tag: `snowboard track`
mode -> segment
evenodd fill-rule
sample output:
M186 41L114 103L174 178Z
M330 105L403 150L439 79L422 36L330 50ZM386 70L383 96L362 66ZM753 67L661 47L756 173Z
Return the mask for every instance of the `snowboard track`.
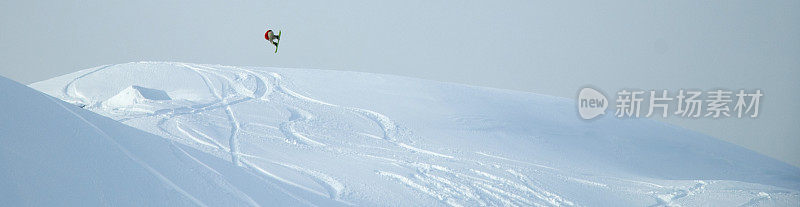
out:
M497 154L482 151L467 153L415 144L414 139L424 139L398 124L388 116L373 110L349 106L343 106L317 99L291 88L293 83L279 73L238 67L181 63L166 63L193 71L201 78L214 100L183 107L163 109L149 114L134 114L118 117L120 122L148 118L158 119L156 127L163 135L208 153L229 159L231 163L259 176L268 185L275 187L301 203L309 205L317 205L321 196L334 201L340 205L354 205L348 201L349 190L347 184L335 176L310 167L286 163L266 157L247 154L247 146L242 146L242 136L255 137L271 140L281 137L287 145L302 150L309 150L337 155L351 155L370 160L380 160L397 167L372 169L375 173L448 206L481 205L524 206L566 206L585 205L559 194L543 179L555 179L599 189L608 189L608 183L623 183L662 190L668 187L652 183L614 178L585 176L567 176L569 171L527 161L511 159ZM341 143L333 137L324 136L314 130L319 122L329 119L325 114L341 114L361 118L377 128L371 132L359 131L346 133L383 143L350 145ZM274 125L239 122L237 105L251 103L265 103L274 105L286 115L281 123ZM63 99L70 103L85 105L88 109L101 110L100 102L91 100L83 95L77 86L81 79L117 65L107 65L93 69L69 81L62 89ZM211 124L216 127L227 128L227 139L221 139L218 135L205 132L191 124L182 122L183 117L196 116L212 117L210 112L224 112L224 125ZM698 180L697 185L667 194L650 194L655 200L655 206L674 204L682 198L700 193L708 183ZM291 170L312 180L319 186L312 187L287 179L259 164L267 163ZM251 205L257 205L249 196L232 187L230 191ZM244 129L246 125L264 128L281 134L272 135ZM746 205L753 205L771 198L758 193ZM436 162L457 163L459 167L447 167L434 164ZM362 149L380 149L383 154L368 150ZM200 202L189 195L183 192L191 200ZM172 185L180 192L180 187Z

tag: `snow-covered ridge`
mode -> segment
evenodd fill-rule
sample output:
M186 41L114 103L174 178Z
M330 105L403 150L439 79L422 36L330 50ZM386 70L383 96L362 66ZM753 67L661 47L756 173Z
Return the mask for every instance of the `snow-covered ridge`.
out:
M800 169L734 145L705 136L650 120L621 120L603 117L588 123L579 119L570 100L528 93L476 87L385 75L318 70L242 67L164 62L138 62L97 67L36 83L32 87L65 101L224 160L256 176L266 183L254 183L279 188L296 204L320 205L447 205L560 206L659 205L712 203L725 206L746 204L799 205ZM249 197L260 196L244 191Z
M228 162L189 147L128 126L41 93L0 76L0 103L3 107L0 123L0 200L3 206L229 206L254 206L272 203L297 203L291 191L304 192L287 186L271 184L277 181L266 180ZM333 201L317 200L318 204L337 205Z

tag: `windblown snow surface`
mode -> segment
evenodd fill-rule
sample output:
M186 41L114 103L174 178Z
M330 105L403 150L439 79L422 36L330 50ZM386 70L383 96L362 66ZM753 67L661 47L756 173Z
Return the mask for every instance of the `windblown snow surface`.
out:
M389 206L796 206L800 205L800 169L743 148L697 133L652 120L604 118L585 122L578 117L573 100L523 92L477 87L386 75L321 70L226 66L165 62L138 62L97 67L35 83L30 86L65 102L57 101L4 82L2 132L0 184L17 188L0 190L2 198L35 203L48 201L47 194L75 194L51 199L117 204L145 203L172 203L192 205L333 206L342 205ZM75 154L75 160L54 156L53 152ZM24 91L26 97L7 96L5 91ZM74 193L70 188L89 190Z

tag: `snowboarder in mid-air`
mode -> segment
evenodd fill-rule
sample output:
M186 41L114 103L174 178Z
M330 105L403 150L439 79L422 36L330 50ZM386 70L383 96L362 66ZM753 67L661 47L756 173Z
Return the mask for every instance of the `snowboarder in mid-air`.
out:
M264 37L267 40L275 46L275 53L277 53L278 46L280 39L281 32L279 30L279 32L276 36L272 30L267 30Z

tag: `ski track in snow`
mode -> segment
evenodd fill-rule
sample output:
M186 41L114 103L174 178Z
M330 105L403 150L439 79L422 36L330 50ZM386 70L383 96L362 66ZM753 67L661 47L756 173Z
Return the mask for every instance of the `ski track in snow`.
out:
M280 138L289 147L316 153L326 153L330 156L355 156L352 158L389 163L391 167L372 169L376 174L436 200L445 205L456 206L492 205L499 206L581 206L578 202L559 194L542 180L547 179L557 179L580 186L610 190L608 182L621 183L651 189L667 189L659 184L616 178L581 176L573 176L565 170L506 157L482 151L460 154L456 151L438 152L419 145L409 144L414 136L410 131L405 130L389 117L373 110L339 105L312 98L289 88L291 84L279 73L227 66L215 66L181 63L168 63L194 72L200 77L215 100L184 107L159 110L151 114L130 113L121 115L116 119L124 122L141 119L157 119L156 127L163 135L217 156L229 156L232 163L260 176L264 181L304 204L317 205L306 195L296 193L297 189L318 196L326 197L341 204L352 205L346 196L355 193L336 176L300 163L292 164L268 157L249 154L249 147L241 145L252 141L242 141L242 137L257 137L268 141ZM332 137L319 135L319 120L330 121L329 114L358 117L377 126L378 135L366 131L344 132L352 137L367 138L368 142L350 145ZM237 107L241 104L266 104L281 110L289 116L276 125L240 121ZM91 110L106 110L99 106L100 100L90 100L75 86L82 78L114 66L106 65L90 71L69 81L62 89L64 97L68 102L87 105ZM680 199L702 192L708 183L696 180L697 184L687 189L678 189L666 194L650 193L656 202L653 206L676 205ZM263 162L291 170L314 181L318 188L294 181L275 172L267 166L259 165ZM195 116L206 117L207 124L213 127L228 129L227 139L222 139L216 134L205 132L199 123L182 122ZM770 197L768 193L758 195L742 206L755 205ZM228 190L256 207L254 200L237 189ZM175 189L200 205L199 201L172 184ZM432 163L452 163L455 168ZM224 120L227 126L216 123L212 120ZM215 115L211 112L224 112L224 117ZM159 173L149 168L154 175Z
M75 82L80 79L92 74L110 67L115 66L113 63L112 65L108 65L97 67L97 68L79 76L71 80L64 86L62 90L65 101L72 103L82 104L86 106L92 104L88 102L88 98L82 95L79 91L74 89ZM70 92L76 93L74 95L70 94Z
M175 148L198 164L202 166L211 172L212 172L215 179L210 179L216 183L230 193L238 197L242 200L247 202L249 205L259 207L257 206L261 206L251 197L244 192L239 189L224 178L224 176L215 169L207 165L193 156L187 152L180 146L171 143Z
M311 119L312 116L307 112L306 112L301 109L293 108L288 108L291 114L288 122L284 122L284 123L280 125L280 129L283 133L285 137L293 139L293 144L298 142L309 145L322 146L322 147L327 146L324 144L311 139L304 135L300 132L295 129L295 125L305 122Z
M656 206L662 205L671 206L675 205L674 201L689 196L694 195L703 190L707 184L705 181L696 181L696 184L692 186L687 189L675 189L671 194L666 194L656 195L657 202Z
M330 176L320 172L313 170L290 164L286 163L282 163L273 161L256 156L252 155L243 154L243 156L267 162L285 167L296 171L307 176L313 180L317 183L324 187L327 192L328 197L335 200L338 200L345 186L339 182L334 178Z
M320 172L314 171L283 163L281 165L295 170L312 178L329 192L325 193L320 193L282 178L267 171L248 161L242 161L239 149L238 137L241 132L241 126L236 117L236 113L232 106L249 101L263 101L262 97L274 90L266 87L265 81L275 81L266 79L263 75L248 70L237 68L230 68L257 78L256 90L251 90L238 84L234 80L223 75L221 69L199 65L193 65L178 63L178 65L192 70L202 78L210 93L218 99L211 103L191 106L192 110L162 110L150 115L127 117L118 120L123 121L128 121L132 119L152 117L162 117L157 124L160 131L172 137L178 138L182 137L189 138L192 142L219 150L228 151L233 164L245 167L265 176L316 194L323 195L337 201L344 186L332 177ZM219 108L224 108L230 127L229 146L225 147L213 138L197 130L172 119L181 116L214 110ZM325 147L325 144L315 141L305 136L294 128L295 124L305 121L312 117L309 113L297 108L286 108L292 115L291 119L282 124L280 128L288 139L293 139L301 143ZM72 100L73 103L87 104L88 98L82 96L80 92L73 86L82 78L112 66L108 65L88 72L72 80L63 88L65 99ZM283 92L288 91L290 96L315 103L326 103L313 100L280 87L276 88ZM216 88L213 80L224 81L222 89ZM171 123L180 134L172 133L169 129ZM281 77L272 73L270 77ZM285 191L285 193L292 195L292 191ZM304 200L299 197L294 197L299 200ZM303 201L307 204L313 203ZM283 189L284 187L276 186Z
M446 159L463 162L474 163L473 161L420 148L398 141L398 128L395 122L387 116L371 110L353 107L344 107L309 97L296 92L285 85L283 76L273 72L266 74L234 67L225 67L228 71L201 65L178 64L193 71L201 77L209 91L217 100L205 105L192 106L192 110L180 112L176 110L163 111L158 126L161 131L173 137L183 137L192 142L217 150L229 151L232 163L246 167L268 178L320 195L324 195L337 200L347 188L333 177L326 174L297 166L248 155L244 157L239 148L238 136L241 132L241 125L236 118L236 114L233 105L246 102L271 101L282 100L274 96L285 97L296 104L287 103L285 108L291 117L277 127L290 143L324 148L329 146L322 141L315 140L298 130L298 125L308 124L315 116L301 106L315 106L331 110L348 111L373 122L380 128L381 136L358 132L362 136L378 138L409 152L430 156L435 159ZM502 178L493 174L473 169L465 172L457 172L446 167L419 162L402 161L369 154L360 154L364 156L393 161L396 165L419 172L411 177L406 177L389 171L377 170L378 174L393 179L413 189L424 193L450 206L468 205L470 203L513 206L542 205L572 205L574 204L540 188L533 188L524 180L518 182ZM228 146L224 147L213 138L172 118L212 110L223 107L230 129ZM256 159L290 168L313 179L328 192L322 193L276 175L246 159ZM248 89L222 73L231 72L244 73L257 79L256 89ZM65 92L81 78L111 66L106 66L92 71L73 80L64 88ZM516 161L506 158L479 153L478 154L504 160ZM498 184L512 187L514 191L498 188ZM171 123L180 134L173 134L169 129ZM135 119L144 117L134 117L123 120ZM80 94L77 90L73 89L74 94ZM546 166L525 163L546 168ZM519 172L513 176L522 176ZM65 93L70 98L71 93ZM222 85L221 89L215 86Z
M203 78L208 89L212 92L214 96L224 104L225 112L230 123L231 129L229 140L229 149L231 156L231 160L233 164L239 166L238 146L238 142L237 138L239 129L240 127L239 123L235 117L233 110L231 108L230 104L227 103L227 99L224 98L225 94L225 90L218 90L213 86L213 82L210 81L207 76L202 73L208 70L203 70L199 68L190 66L186 64L182 64L183 66L191 69ZM220 93L216 91L222 91Z

